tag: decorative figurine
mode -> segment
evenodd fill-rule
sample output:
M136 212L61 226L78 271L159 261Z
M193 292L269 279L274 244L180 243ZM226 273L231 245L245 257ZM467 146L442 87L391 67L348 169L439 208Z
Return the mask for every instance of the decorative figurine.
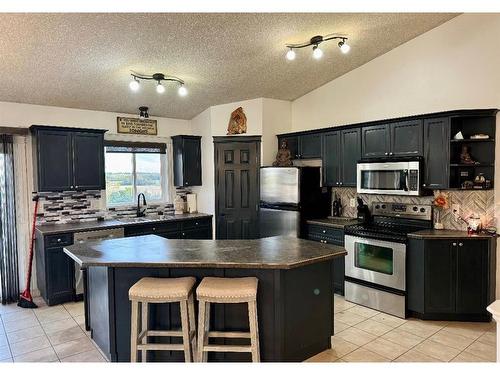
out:
M480 217L476 214L475 215L471 215L467 221L467 231L469 235L474 234L476 234L480 232L482 228L482 225Z
M228 130L227 135L242 134L247 132L247 119L242 107L238 107L237 109L232 112L230 118L228 126Z
M463 144L462 149L460 156L460 162L463 164L475 164L475 161L473 160L472 159L471 155L470 155L468 146L464 145Z
M474 181L473 185L475 189L484 189L486 184L486 180L483 173L479 173L474 179Z
M288 149L286 140L283 140L277 153L276 158L272 165L276 167L276 166L281 167L288 167L293 165L290 150Z

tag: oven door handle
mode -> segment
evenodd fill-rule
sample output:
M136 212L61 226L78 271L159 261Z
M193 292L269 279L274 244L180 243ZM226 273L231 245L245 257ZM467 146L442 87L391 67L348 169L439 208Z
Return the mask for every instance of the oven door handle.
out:
M403 173L404 173L404 185L403 189L404 191L408 191L409 189L409 174L407 169L405 169Z

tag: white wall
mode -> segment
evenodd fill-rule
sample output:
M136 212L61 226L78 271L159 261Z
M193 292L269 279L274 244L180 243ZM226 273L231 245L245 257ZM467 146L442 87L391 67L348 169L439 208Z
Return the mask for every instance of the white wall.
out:
M272 99L264 98L263 101L262 117L263 121L262 126L262 165L267 166L272 165L272 163L275 159L278 148L278 143L276 134L290 132L292 128L291 105L290 101Z

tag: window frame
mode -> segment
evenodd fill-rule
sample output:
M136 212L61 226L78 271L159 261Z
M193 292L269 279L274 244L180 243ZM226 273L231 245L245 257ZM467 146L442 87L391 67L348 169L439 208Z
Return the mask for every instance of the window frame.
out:
M161 198L160 200L155 200L147 199L147 204L165 205L169 203L168 199L169 195L168 179L167 160L167 153L159 153L160 157L160 176ZM128 207L132 206L136 204L137 192L136 179L137 181L136 170L136 154L148 154L146 153L137 153L131 152L128 154L132 154L132 177L133 195L134 199L129 203L123 203L113 204L108 201L107 194L105 194L106 198L106 208L113 208ZM105 184L107 183L106 178L106 163L104 170L105 174ZM105 157L107 152L105 146Z

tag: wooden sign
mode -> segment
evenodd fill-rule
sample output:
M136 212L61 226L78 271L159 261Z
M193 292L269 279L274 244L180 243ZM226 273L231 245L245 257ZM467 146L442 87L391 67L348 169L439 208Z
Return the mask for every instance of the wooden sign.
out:
M144 119L123 117L117 117L117 133L131 134L152 135L157 135L157 120Z

